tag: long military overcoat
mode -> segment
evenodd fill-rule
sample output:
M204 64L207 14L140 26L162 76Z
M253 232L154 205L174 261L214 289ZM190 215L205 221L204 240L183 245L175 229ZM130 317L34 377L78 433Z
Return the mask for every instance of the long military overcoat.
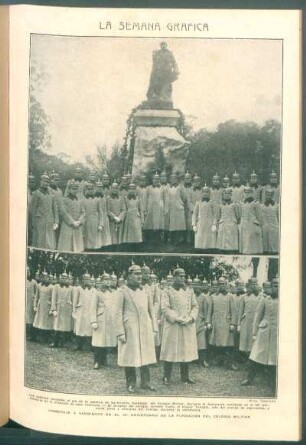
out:
M197 319L198 311L198 307L193 290L189 288L176 290L172 286L163 291L161 303L162 311L165 316L162 337L161 350L160 359L165 361L174 362L190 362L198 358L198 352L195 320ZM185 325L180 324L177 317L192 317L193 321Z
M107 290L105 291L98 291L93 294L90 307L90 317L91 323L98 323L98 329L93 329L92 336L92 346L97 347L115 347L117 344L117 338L115 328L115 318L117 302L116 301L116 292L111 292Z
M50 314L51 309L52 291L53 286L47 285L39 284L37 288L36 296L34 301L34 305L37 309L34 320L33 325L35 328L45 330L53 330L53 316L54 315Z
M212 324L212 329L210 337L210 344L220 347L225 347L234 346L234 334L230 330L230 325L236 325L237 317L236 306L232 295L228 293L227 294L220 293L216 294L213 294L208 307L207 322Z
M240 326L240 335L239 350L246 352L250 352L252 348L253 344L253 324L256 311L258 305L260 300L260 297L253 294L249 295L244 295L240 300L238 312L238 317L237 326Z
M80 287L75 288L73 299L73 316L75 320L74 327L75 334L78 336L85 336L92 337L92 330L90 312L91 301L94 297L94 295L97 291L95 289L91 289Z
M49 190L45 193L42 193L39 189L32 193L31 208L30 214L32 219L33 233L33 240L32 244L34 247L46 249L56 249L56 234L53 229L53 225L59 222L58 208L55 197L51 194Z
M72 199L69 197L64 197L59 201L61 220L62 218L58 243L58 250L62 251L73 252L81 252L84 250L83 231L83 225L85 221L85 211L84 206L82 200L76 199ZM77 228L73 227L73 223L77 221L81 221L81 225Z
M71 286L61 286L59 283L53 286L52 297L51 310L57 312L57 314L54 318L54 322L53 329L56 331L68 332L72 331L72 321L73 299L73 290Z
M278 299L274 299L268 296L266 298L262 298L260 301L255 315L253 327L253 332L256 336L250 356L250 359L256 362L266 365L277 365L277 346L278 324Z
M125 333L126 343L118 342L118 365L126 367L139 367L150 364L155 363L156 361L154 338L153 332L157 332L157 328L152 301L149 297L147 291L139 288L134 290L127 286L124 286L117 291L117 307L115 320L116 322L116 332L117 336Z

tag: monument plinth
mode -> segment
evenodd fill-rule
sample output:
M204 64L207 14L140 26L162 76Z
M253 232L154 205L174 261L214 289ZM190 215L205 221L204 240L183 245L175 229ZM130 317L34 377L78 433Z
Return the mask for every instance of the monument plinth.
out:
M133 119L134 117L134 122L136 126L158 126L165 127L163 126L175 127L179 127L181 116L178 110L173 109L169 110L157 109L138 109L134 114Z
M133 147L131 147L132 157L132 172L134 176L151 170L166 169L175 172L184 173L186 168L186 162L188 154L188 147L190 143L184 138L180 131L182 124L182 114L178 109L173 109L172 94L172 83L178 79L179 73L175 59L171 51L167 47L167 43L163 42L160 45L161 49L153 52L153 63L149 86L147 93L147 100L141 104L132 116L133 125L135 130L134 134Z

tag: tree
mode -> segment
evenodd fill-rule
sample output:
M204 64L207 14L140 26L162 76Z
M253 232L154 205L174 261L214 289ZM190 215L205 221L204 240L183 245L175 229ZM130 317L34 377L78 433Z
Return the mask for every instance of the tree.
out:
M35 60L31 62L30 77L30 84L29 107L29 146L30 154L34 155L37 150L48 149L51 147L51 137L48 128L50 122L50 118L46 113L37 97L42 87L45 86L48 81L48 77L46 74L42 65L38 65Z
M233 174L235 170L239 171L242 181L246 182L249 178L250 173L254 170L257 172L262 182L267 182L272 168L279 174L280 146L280 135L281 125L276 121L267 121L262 127L253 122L238 122L234 120L230 120L219 124L216 130L210 132L203 128L190 137L191 142L188 163L188 167L192 172L197 173L206 179L207 183L211 183L212 177L217 171L221 177Z

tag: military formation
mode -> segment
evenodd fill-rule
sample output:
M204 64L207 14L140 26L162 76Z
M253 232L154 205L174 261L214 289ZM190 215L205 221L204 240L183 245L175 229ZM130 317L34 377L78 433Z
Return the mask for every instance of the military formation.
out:
M36 178L30 175L28 185L28 245L39 248L71 252L110 250L127 251L150 250L150 245L155 250L177 251L189 247L198 252L208 252L254 254L279 254L279 206L280 194L277 173L271 172L268 184L260 186L258 176L255 172L251 173L247 184L242 185L238 171L234 173L231 178L225 176L222 181L218 174L213 175L212 184L208 185L197 175L193 176L188 172L182 177L176 174L156 173L150 178L144 174L134 179L131 174L124 175L120 181L112 183L107 173L98 178L95 172L90 172L88 180L84 181L82 169L77 168L73 177L63 191L60 187L60 175L55 172L43 174L37 183Z
M235 282L230 282L223 276L209 283L206 279L202 280L197 276L193 278L186 277L185 270L179 267L160 280L148 266L133 264L121 277L104 272L97 278L86 272L80 280L65 272L57 277L42 270L31 277L28 269L26 312L27 340L41 343L53 348L62 347L80 351L89 343L93 354L93 366L95 370L103 369L107 364L107 357L110 351L116 352L118 366L124 368L128 394L137 391L137 369L139 369L141 388L150 391L157 390L150 380L150 365L163 361L163 385L176 384L171 378L173 366L179 366L181 381L187 384L196 384L190 373L190 365L196 363L204 368L211 366L221 366L234 371L247 366L245 379L241 385L252 385L258 372L266 367L270 371L271 385L275 392L276 384L278 307L278 278L260 284L254 276L245 283L239 279Z

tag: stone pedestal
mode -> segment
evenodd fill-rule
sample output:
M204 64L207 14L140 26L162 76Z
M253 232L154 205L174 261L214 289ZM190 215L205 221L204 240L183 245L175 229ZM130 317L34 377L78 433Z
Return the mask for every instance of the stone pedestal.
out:
M162 169L170 168L174 172L184 173L186 168L186 161L189 149L189 142L185 140L178 130L181 116L178 110L173 109L169 110L159 109L138 109L134 114L133 119L136 127L132 169L132 173L136 176L141 173L145 173L150 170L160 168L161 158L163 164Z

